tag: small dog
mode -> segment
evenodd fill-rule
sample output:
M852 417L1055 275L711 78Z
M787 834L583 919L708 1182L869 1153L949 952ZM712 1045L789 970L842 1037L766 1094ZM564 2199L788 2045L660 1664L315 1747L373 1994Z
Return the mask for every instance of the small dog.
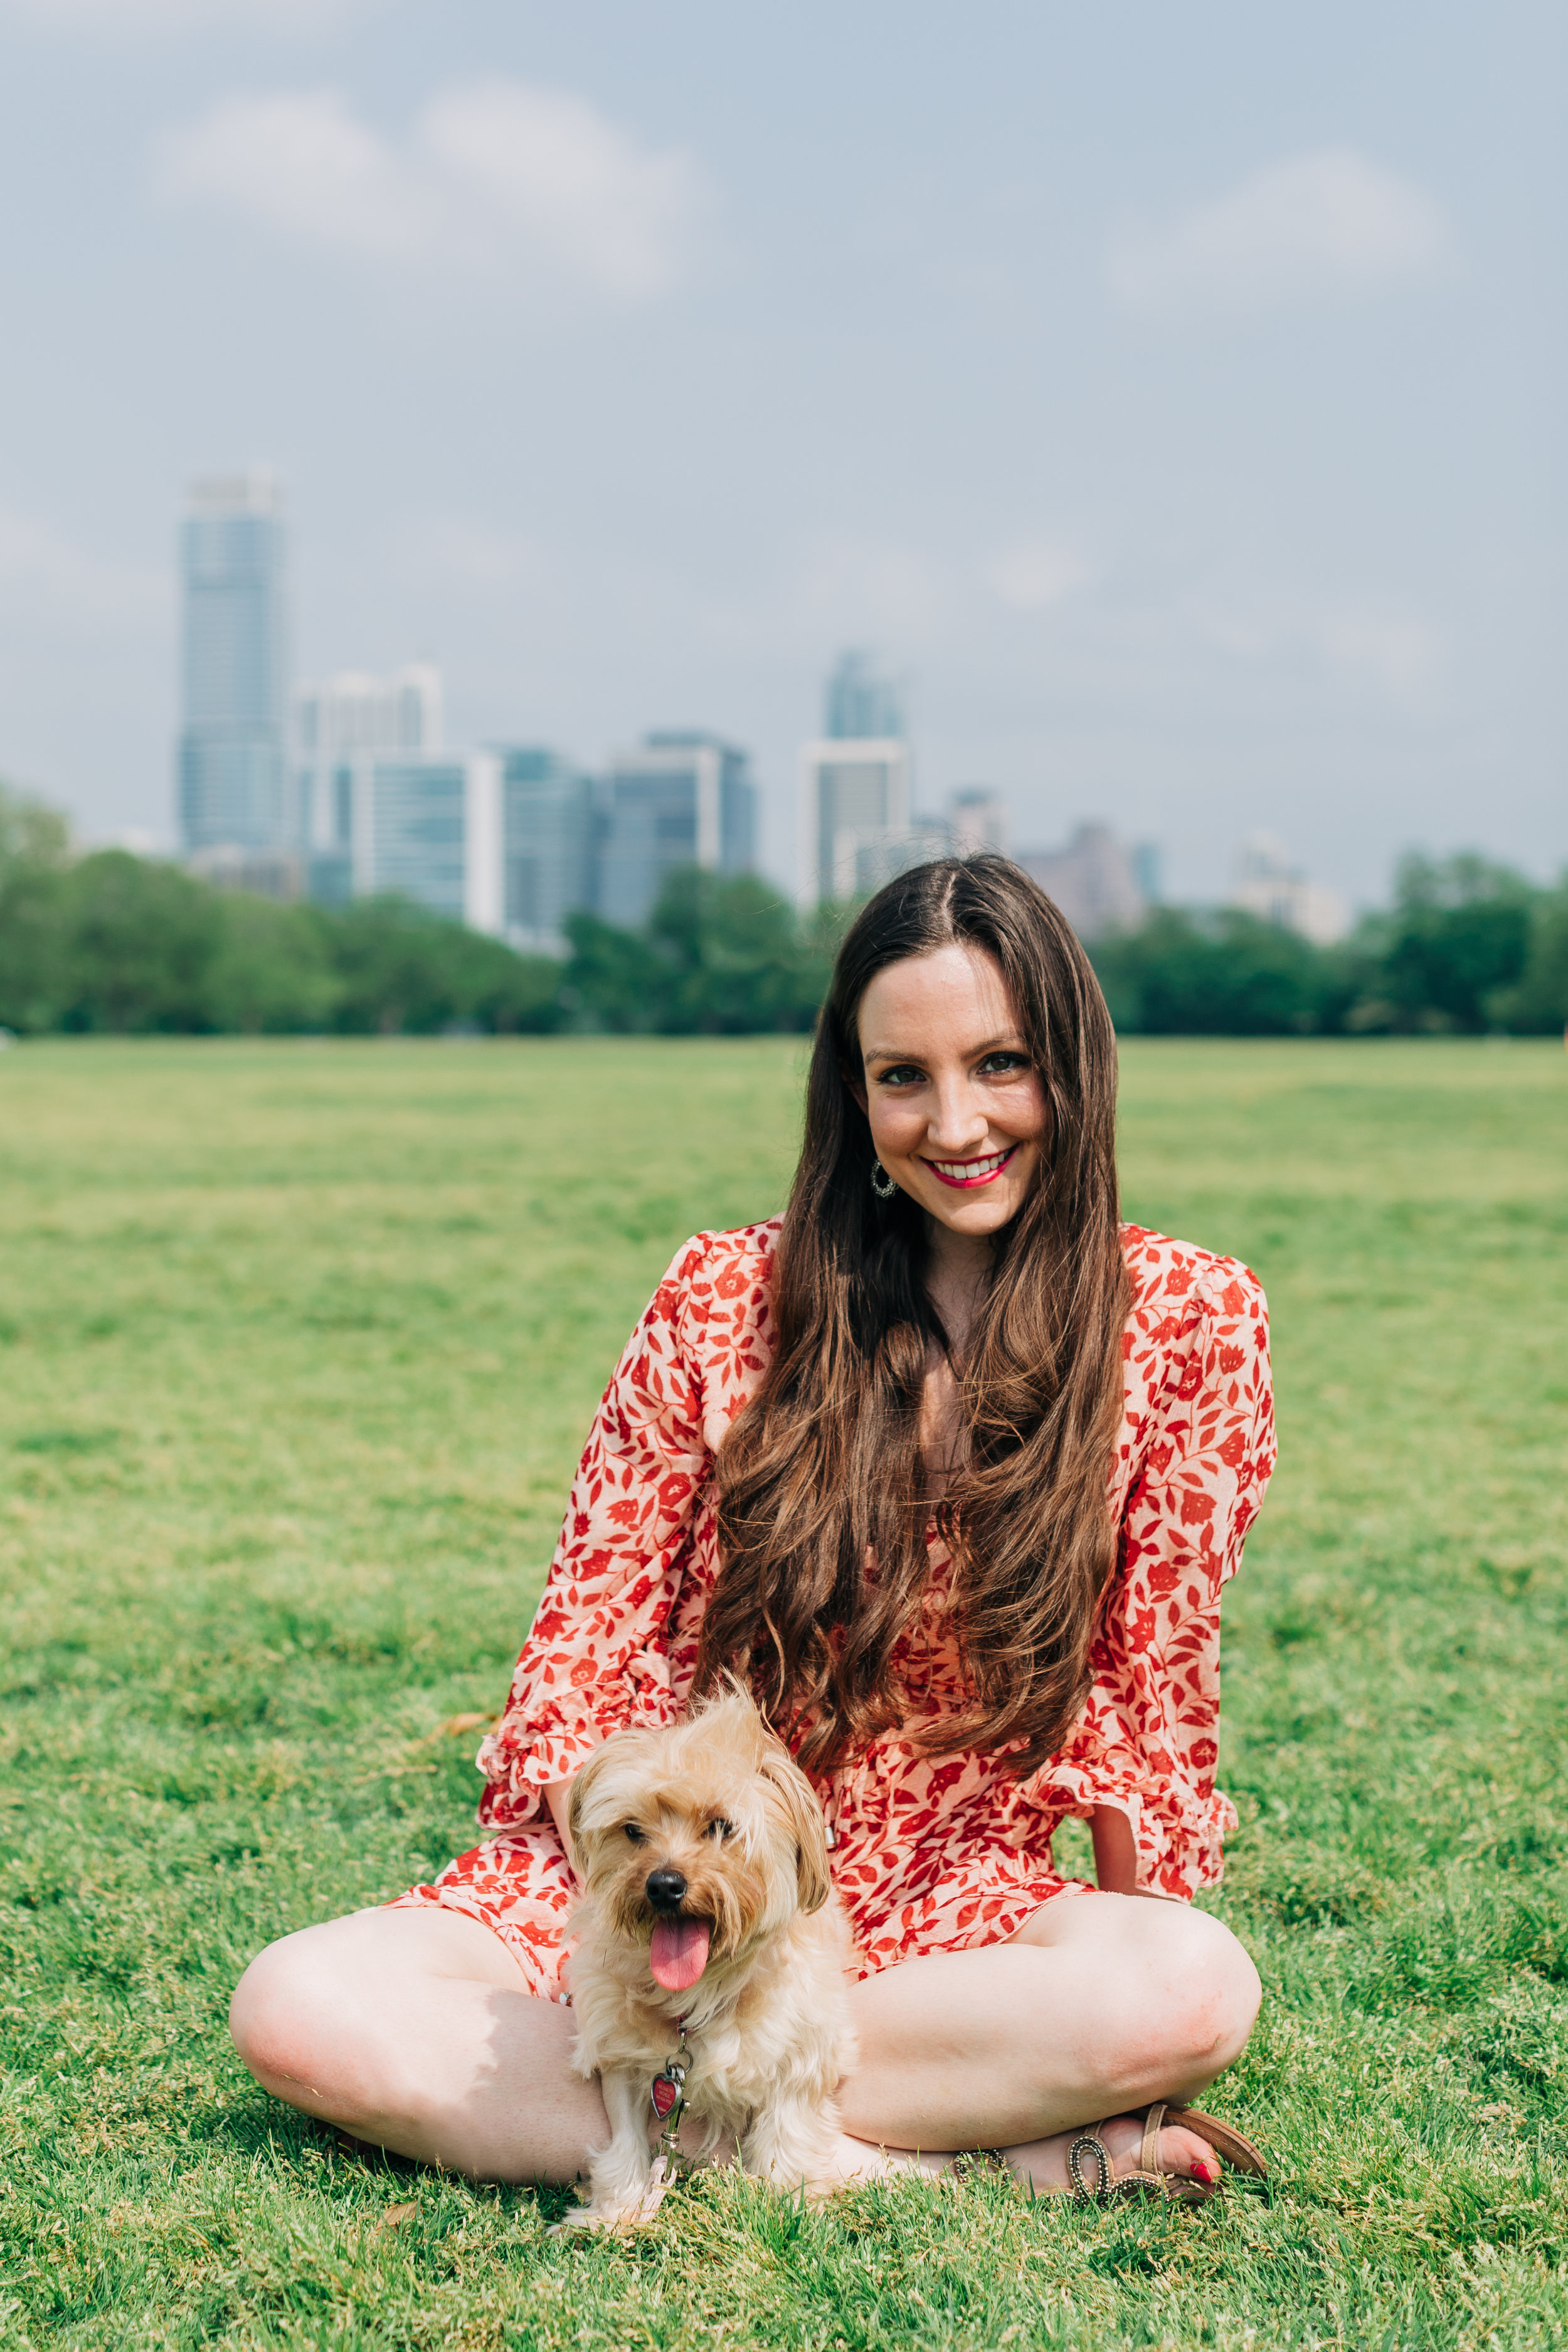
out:
M662 2192L649 2147L649 2122L658 2116L669 2150L685 2105L707 2124L704 2155L731 2131L747 2171L786 2189L825 2190L838 2120L834 2090L857 2056L847 2006L848 1932L830 1886L823 1816L810 1784L738 1686L669 1729L630 1728L612 1736L573 1780L569 1828L585 1893L571 1920L579 1940L569 1969L578 2032L573 2064L584 2078L598 2075L613 2133L609 2147L593 2154L588 2203L569 2218L577 2226L624 2225L650 2210Z

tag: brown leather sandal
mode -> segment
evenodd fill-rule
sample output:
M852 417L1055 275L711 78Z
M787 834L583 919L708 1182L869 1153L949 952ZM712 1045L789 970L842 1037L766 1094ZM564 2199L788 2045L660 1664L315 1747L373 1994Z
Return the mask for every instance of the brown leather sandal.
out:
M1239 2170L1267 2178L1267 2164L1257 2147L1242 2135L1200 2110L1157 2102L1144 2111L1144 2126L1137 2168L1118 2178L1113 2175L1110 2155L1099 2135L1114 2117L1109 2117L1075 2137L1068 2149L1068 2165L1076 2201L1101 2202L1126 2196L1151 2194L1190 2204L1207 2203L1218 2186L1165 2173L1159 2164L1159 2135L1167 2123L1187 2127L1207 2141L1221 2158ZM1092 2188L1085 2177L1085 2159L1093 2157L1097 2178Z

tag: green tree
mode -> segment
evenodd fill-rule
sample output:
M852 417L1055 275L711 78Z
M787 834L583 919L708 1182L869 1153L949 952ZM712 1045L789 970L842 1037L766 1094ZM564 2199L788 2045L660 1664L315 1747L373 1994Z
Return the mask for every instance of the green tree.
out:
M754 875L723 878L696 867L679 868L668 875L647 927L649 944L668 959L676 975L668 1001L666 1026L711 1034L748 1034L809 1027L827 979L803 957L793 910L776 890Z
M63 903L70 843L68 824L57 813L0 783L0 1024L23 1034L47 1030L58 1025L65 981Z
M224 922L218 893L170 865L142 859L122 850L105 850L80 858L68 871L63 896L63 1026L73 1031L208 1031L217 1026L211 992L212 977L223 946Z
M552 1034L564 1024L560 997L564 965L557 959L519 953L500 941L469 932L462 986L466 1015L486 1030L499 1034Z
M401 898L390 896L364 899L316 919L322 927L336 988L333 1026L352 1034L426 1033L461 1023L499 1031L547 1030L561 1025L561 964L546 958L519 956L509 947Z
M339 991L333 1026L347 1033L391 1034L427 1032L459 1017L458 992L452 984L449 949L440 919L403 898L385 896L364 898L333 913L329 921L330 950Z
M1523 1034L1568 1032L1568 877L1566 873L1554 890L1538 893L1531 907L1527 953L1519 979L1512 986L1495 990L1484 1002L1488 1016L1504 1027Z
M644 929L634 933L584 913L570 916L565 925L572 950L561 997L569 1019L581 1025L624 1033L742 1034L809 1029L828 982L832 957L799 932L790 904L768 884L754 876L723 877L691 866L669 872Z
M1202 918L1173 908L1158 908L1138 930L1117 933L1092 943L1090 952L1116 1025L1121 1032L1163 1034L1301 1034L1339 1027L1353 989L1344 964L1307 940L1238 909Z
M1383 992L1394 1009L1394 1025L1407 1029L1432 1028L1479 1033L1489 1025L1489 1004L1497 993L1515 986L1523 973L1531 945L1531 889L1522 877L1470 852L1436 863L1413 854L1401 862L1390 940L1383 963Z
M661 1032L669 1023L679 974L668 954L661 954L643 934L613 926L584 911L566 916L563 926L570 950L559 998L570 1025L626 1034Z
M206 1009L213 1029L247 1034L313 1031L328 1026L340 992L325 927L314 909L237 892L221 897L221 940L206 982Z

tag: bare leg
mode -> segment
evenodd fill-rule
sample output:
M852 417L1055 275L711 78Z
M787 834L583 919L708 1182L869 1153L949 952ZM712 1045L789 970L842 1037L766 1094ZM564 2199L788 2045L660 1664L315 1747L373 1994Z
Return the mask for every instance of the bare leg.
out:
M862 2062L839 2095L848 2143L840 2151L845 2178L881 2169L871 2148L946 2150L1000 2146L1016 2171L1040 2190L1068 2189L1067 2147L1081 2127L1164 2098L1175 2105L1194 2099L1244 2049L1260 1998L1257 1974L1240 1945L1220 1923L1185 1906L1113 1894L1063 1896L1037 1915L1011 1945L909 1962L857 1986L853 2003ZM1161 2157L1168 2170L1217 2179L1214 2152L1194 2134L1172 2126L1162 2136ZM1134 2158L1142 2128L1129 2119L1102 2135L1121 2169Z
M260 1953L243 1977L231 2003L230 2029L249 2071L275 2095L383 2147L484 2179L570 2182L586 2168L588 2148L606 2145L610 2130L598 2088L569 2069L574 2026L570 2010L532 1995L506 1945L480 1923L461 1913L431 1907L367 1910L291 1935Z
M1219 1923L1183 1906L1097 1893L1064 1898L1046 1908L1012 1945L912 1961L857 1986L852 1999L862 2063L839 2093L847 2137L840 2142L838 2173L847 2179L886 2168L879 2151L1005 2147L1016 2170L1041 2189L1066 2187L1066 2145L1077 2128L1157 2099L1194 2098L1243 2048L1258 2006L1257 1977L1240 1947ZM259 2081L280 2098L386 2147L481 2178L571 2181L610 2133L598 2089L571 2074L572 2012L532 1996L505 1945L468 1916L436 1909L366 1911L284 1939L253 1962L235 1995L231 2023L240 2053ZM1192 2136L1173 2132L1161 2153L1169 2169L1195 2170L1210 2153ZM1124 2159L1138 2137L1131 2124L1106 2136L1113 2158Z

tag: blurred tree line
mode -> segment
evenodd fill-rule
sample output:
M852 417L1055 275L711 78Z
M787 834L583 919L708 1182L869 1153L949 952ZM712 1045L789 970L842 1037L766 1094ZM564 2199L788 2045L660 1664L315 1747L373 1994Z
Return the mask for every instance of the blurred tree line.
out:
M849 908L826 908L805 921L764 881L683 870L671 875L646 927L633 933L584 913L568 919L566 960L525 955L396 898L363 899L336 910L217 889L174 866L111 849L74 856L64 820L0 787L0 1024L20 1033L427 1034L440 1031L728 1034L810 1030ZM1156 909L1140 929L1095 942L1091 951L1118 1027L1123 1034L1276 1034L1549 1033L1568 1025L1568 877L1553 890L1536 889L1510 870L1467 855L1437 864L1413 856L1401 866L1394 906L1333 947L1320 948L1245 913Z
M1465 853L1438 863L1413 854L1401 862L1393 909L1365 918L1348 939L1323 948L1238 909L1203 915L1157 908L1140 929L1096 941L1090 950L1118 1029L1123 1033L1187 1034L1548 1034L1568 1027L1568 874L1552 889L1538 889L1509 868Z
M215 888L174 866L112 848L73 857L63 820L0 789L0 1023L18 1032L424 1034L456 1025L503 1031L557 1026L561 967L550 959L518 956L504 945L396 898L361 900L343 909L321 908Z

